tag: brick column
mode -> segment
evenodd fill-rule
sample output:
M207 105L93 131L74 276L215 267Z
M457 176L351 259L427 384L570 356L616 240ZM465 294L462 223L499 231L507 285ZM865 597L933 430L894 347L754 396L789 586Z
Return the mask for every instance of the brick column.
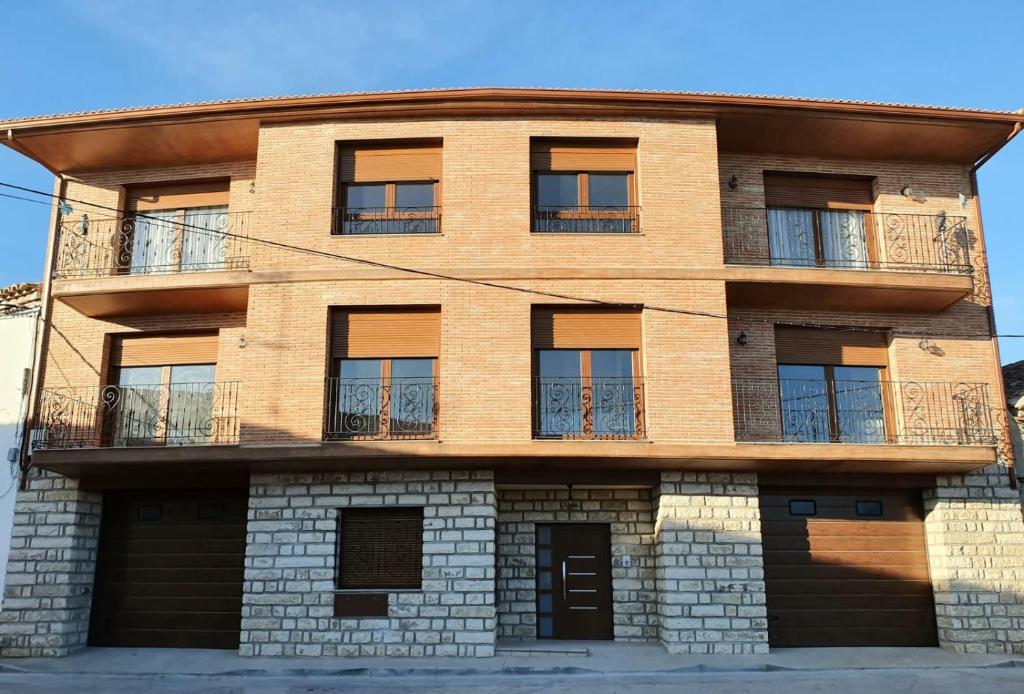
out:
M0 619L0 655L7 657L52 657L69 655L87 644L102 497L100 493L80 490L77 481L54 474L37 471L33 475L27 490L17 494L4 599Z
M657 503L655 547L660 639L668 652L694 654L764 654L768 652L766 604L762 557L757 477L750 474L684 473L663 472L656 492Z
M1024 523L1019 494L1010 488L1005 471L996 465L968 475L938 477L936 487L925 492L926 534L940 645L957 653L1024 654Z
M496 507L493 474L489 471L395 471L391 472L255 475L251 479L240 649L240 655L359 656L493 656L495 645L495 529ZM388 506L423 506L424 514L422 590L388 592L388 616L378 618L334 618L333 609L336 567L336 523L339 508Z

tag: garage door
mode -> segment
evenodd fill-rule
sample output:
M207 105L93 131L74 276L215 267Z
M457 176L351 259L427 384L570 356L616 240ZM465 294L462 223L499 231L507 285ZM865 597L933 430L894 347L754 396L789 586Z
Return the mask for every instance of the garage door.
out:
M765 489L761 497L762 527L770 646L780 647L815 646L934 646L937 640L933 601L927 562L922 510L919 492L864 490Z
M247 499L246 490L221 490L105 492L90 632L90 646L203 648L237 649L239 641Z

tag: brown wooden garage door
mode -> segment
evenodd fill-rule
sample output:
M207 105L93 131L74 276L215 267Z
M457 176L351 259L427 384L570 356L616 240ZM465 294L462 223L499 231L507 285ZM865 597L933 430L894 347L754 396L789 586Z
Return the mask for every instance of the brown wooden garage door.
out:
M820 646L934 646L937 641L933 599L927 562L920 492L864 490L768 489L760 496L770 645L776 647Z
M239 641L247 499L246 490L222 489L214 490L105 492L90 633L90 645L99 646L237 649Z

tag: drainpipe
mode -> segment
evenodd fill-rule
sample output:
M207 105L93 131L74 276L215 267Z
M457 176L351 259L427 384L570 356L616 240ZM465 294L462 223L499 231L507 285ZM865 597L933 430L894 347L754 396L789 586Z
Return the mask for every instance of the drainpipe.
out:
M29 390L29 401L25 423L25 433L22 437L20 455L20 465L21 469L20 490L27 489L29 472L31 467L30 450L33 429L37 428L39 416L39 396L45 368L44 357L48 350L51 320L53 311L52 288L52 279L56 266L58 242L62 217L60 210L59 201L65 198L67 182L63 175L57 173L54 185L54 199L51 212L50 227L47 244L45 270L40 301L40 310L37 317L37 332L31 367L31 384Z
M994 308L991 303L986 308L990 333L990 337L995 363L999 376L996 380L995 395L1002 415L1008 418L1008 405L1001 368L1001 359ZM1007 428L999 433L1000 437L1008 439L1004 443L1006 463L1011 489L1017 489L1018 483L1015 471L1015 464L1012 439L1009 439L1009 425L1007 421ZM970 181L978 218L978 229L981 237L985 239L977 175L977 165L970 170ZM989 271L986 257L985 272ZM1014 132L1020 131L1020 122ZM986 279L991 286L990 274Z

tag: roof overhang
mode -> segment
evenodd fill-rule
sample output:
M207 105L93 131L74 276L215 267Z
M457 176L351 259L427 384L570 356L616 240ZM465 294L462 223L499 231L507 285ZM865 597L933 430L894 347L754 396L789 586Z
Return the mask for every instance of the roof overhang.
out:
M717 119L719 147L724 151L750 152L858 159L890 159L974 165L992 155L1021 129L1024 114L869 103L710 94L546 89L474 88L400 92L344 94L202 103L41 117L0 122L1 141L57 173L76 173L96 170L255 160L260 126L264 124L314 120L357 120L496 117L658 119Z

